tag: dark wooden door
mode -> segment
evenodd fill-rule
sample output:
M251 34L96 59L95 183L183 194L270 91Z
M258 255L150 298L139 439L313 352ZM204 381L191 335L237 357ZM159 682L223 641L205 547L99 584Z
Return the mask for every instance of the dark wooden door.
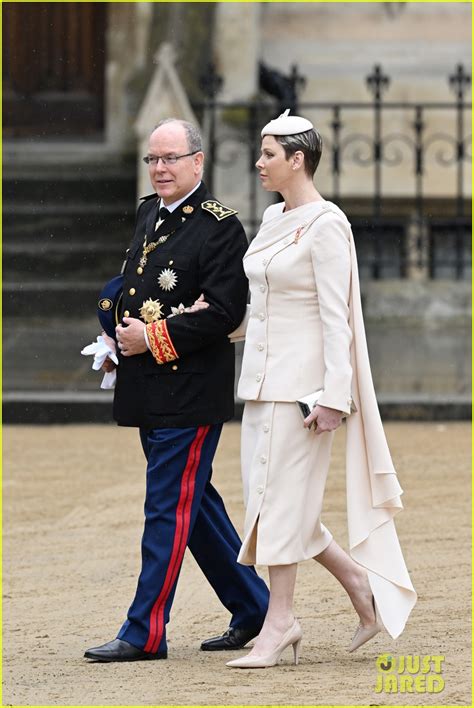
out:
M59 137L99 134L103 128L106 2L63 2L53 3L33 2L3 3L3 121L4 137Z

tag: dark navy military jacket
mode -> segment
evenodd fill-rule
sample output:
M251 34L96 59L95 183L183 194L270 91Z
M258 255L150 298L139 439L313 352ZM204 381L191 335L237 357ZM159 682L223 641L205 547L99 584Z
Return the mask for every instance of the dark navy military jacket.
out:
M138 210L135 234L126 256L121 314L143 319L139 312L145 301L153 300L163 318L192 304L203 293L210 308L194 313L177 314L165 321L177 358L159 365L150 351L130 357L119 356L114 402L114 417L119 425L137 426L149 429L160 427L184 427L220 423L232 417L234 408L234 345L230 344L227 335L239 325L245 313L248 283L241 263L248 244L244 231L233 210L217 203L203 184L155 229L158 213L158 200L156 194L145 198ZM145 236L147 244L159 242L155 248L144 255Z

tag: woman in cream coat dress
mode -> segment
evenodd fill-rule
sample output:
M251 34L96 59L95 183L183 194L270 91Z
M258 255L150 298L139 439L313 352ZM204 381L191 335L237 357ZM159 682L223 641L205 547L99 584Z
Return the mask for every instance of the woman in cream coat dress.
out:
M281 193L284 201L266 209L261 227L243 259L251 294L250 314L244 326L245 346L238 395L246 401L242 425L242 465L246 511L244 539L238 561L269 565L270 603L264 625L250 654L226 665L237 668L255 668L275 665L284 649L292 645L296 664L303 632L293 614L293 596L298 562L313 557L330 571L346 589L360 620L349 651L355 650L378 633L383 625L394 638L402 631L416 598L398 542L392 516L401 508L400 489L383 432L372 383L362 316L355 249L349 222L339 207L323 199L314 187L313 178L321 153L321 138L308 120L286 113L263 128L261 156L256 164L264 189ZM342 550L320 519L334 431L347 415L347 499L350 555ZM303 421L295 400L318 390L324 390L311 414ZM357 412L350 415L354 401Z

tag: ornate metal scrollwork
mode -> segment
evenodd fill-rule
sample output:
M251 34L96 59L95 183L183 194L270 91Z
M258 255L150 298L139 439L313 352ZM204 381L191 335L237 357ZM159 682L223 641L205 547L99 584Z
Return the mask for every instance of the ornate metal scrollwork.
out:
M382 162L388 166L397 166L403 163L404 156L403 152L396 143L402 143L410 149L410 154L413 155L416 146L413 138L407 135L400 133L393 133L385 136L382 140ZM391 153L389 152L390 148L394 151Z
M451 167L457 163L457 153L456 149L457 141L453 136L446 133L439 132L431 134L424 142L423 145L424 156L426 157L430 148L437 143L441 143L441 145L435 153L435 161L440 165L446 167ZM452 154L447 156L443 149L450 148L452 149Z
M349 158L356 164L363 167L372 165L374 162L374 139L362 133L355 133L341 138L340 145L340 158L343 159L344 153L348 147L354 144L360 143L361 145L355 149ZM365 155L362 151L363 147L367 148L367 152Z
M385 98L392 80L378 64L365 79L370 98L366 101L330 103L322 102L306 102L300 105L299 112L303 115L318 113L325 117L316 123L323 137L324 150L332 179L332 194L328 197L339 200L343 175L347 175L350 167L370 168L372 222L380 227L384 219L385 197L385 169L406 167L404 179L409 171L415 178L404 196L413 203L410 227L419 229L416 244L422 244L426 227L425 198L424 192L427 175L426 162L448 170L453 207L452 218L466 224L465 164L472 159L470 134L465 128L471 107L467 100L471 78L462 65L458 65L448 79L449 86L455 95L451 101L425 102L389 101ZM272 72L265 74L265 82L272 82L274 99L262 95L248 102L226 103L215 98L223 84L214 67L209 66L202 85L206 100L200 105L209 126L210 145L209 158L211 184L213 167L232 169L244 152L248 159L248 217L246 221L253 231L259 219L254 165L259 152L261 126L281 111L281 100L296 102L297 92L304 84L295 66L290 76ZM462 277L463 267L460 260L456 277ZM439 115L443 116L442 130L437 130ZM378 277L379 269L374 266L373 277ZM420 245L417 258L420 263L422 257ZM376 241L378 250L382 248L380 239ZM394 114L401 117L396 123L393 119ZM358 129L362 117L363 127Z

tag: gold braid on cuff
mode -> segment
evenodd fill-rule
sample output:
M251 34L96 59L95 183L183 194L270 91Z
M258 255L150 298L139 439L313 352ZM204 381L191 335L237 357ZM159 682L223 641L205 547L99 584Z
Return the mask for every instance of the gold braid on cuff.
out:
M159 365L175 360L179 357L173 345L167 327L166 319L164 319L146 324L146 330L151 349L153 356Z

